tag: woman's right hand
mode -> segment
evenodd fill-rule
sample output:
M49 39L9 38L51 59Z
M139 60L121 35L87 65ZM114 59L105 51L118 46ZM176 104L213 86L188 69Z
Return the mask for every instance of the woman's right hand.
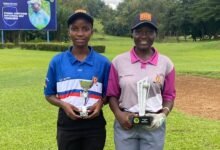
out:
M74 120L80 119L81 117L74 112L79 112L79 109L72 105L68 103L64 102L63 102L61 106L61 107L65 112L67 116Z
M118 114L115 114L116 119L118 120L122 128L125 128L123 129L127 130L132 128L132 124L129 118L130 118L135 115L132 114L132 113L120 111L118 112L116 113Z

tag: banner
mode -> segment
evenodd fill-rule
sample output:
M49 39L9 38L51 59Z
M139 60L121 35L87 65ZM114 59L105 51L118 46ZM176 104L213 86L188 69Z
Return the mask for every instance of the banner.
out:
M1 7L0 14L0 30L56 30L57 28L56 6L56 0L0 0L0 9Z

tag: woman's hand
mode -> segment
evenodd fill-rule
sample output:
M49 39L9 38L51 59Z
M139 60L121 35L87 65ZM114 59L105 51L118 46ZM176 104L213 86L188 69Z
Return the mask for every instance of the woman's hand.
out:
M74 120L80 119L81 117L75 113L80 111L78 110L79 109L74 106L68 103L64 102L61 104L61 107L65 112L67 116Z
M146 116L152 116L153 118L153 120L150 126L146 127L149 129L156 129L160 127L164 122L166 119L166 115L164 113L160 113L158 114L146 114Z
M92 106L88 108L88 112L89 116L84 119L92 119L98 116L99 116L101 110L103 105L103 101L100 99L101 100L97 100L99 101L97 102Z
M115 112L115 116L116 118L119 122L122 128L126 129L127 130L132 128L132 124L130 120L130 118L131 118L135 115L133 114L128 112L118 111L116 114Z

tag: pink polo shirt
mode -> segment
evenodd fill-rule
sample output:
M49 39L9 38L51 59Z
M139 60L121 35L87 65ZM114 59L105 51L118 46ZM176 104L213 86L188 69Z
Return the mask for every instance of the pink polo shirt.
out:
M119 102L119 107L128 111L133 112L138 112L138 107L137 84L138 81L148 77L150 82L150 88L148 97L146 100L146 111L155 112L159 111L162 107L162 101L173 101L176 95L175 86L175 73L174 66L172 62L169 58L165 56L160 54L153 48L154 54L146 61L140 59L136 54L133 47L130 51L119 55L113 59L110 71L109 82L108 80L107 96L112 96L118 98Z

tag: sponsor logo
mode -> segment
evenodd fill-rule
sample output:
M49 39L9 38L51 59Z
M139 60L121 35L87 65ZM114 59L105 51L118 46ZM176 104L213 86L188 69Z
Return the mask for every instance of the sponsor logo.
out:
M94 76L93 77L92 82L93 80L93 86L95 84L97 87L98 85L97 81L98 83L98 78Z
M145 13L141 13L140 16L140 21L151 21L152 17L150 13L144 12Z
M160 74L156 75L156 76L153 82L158 84L162 84L164 77L164 75L163 74Z
M134 118L134 123L137 124L140 122L139 118Z

